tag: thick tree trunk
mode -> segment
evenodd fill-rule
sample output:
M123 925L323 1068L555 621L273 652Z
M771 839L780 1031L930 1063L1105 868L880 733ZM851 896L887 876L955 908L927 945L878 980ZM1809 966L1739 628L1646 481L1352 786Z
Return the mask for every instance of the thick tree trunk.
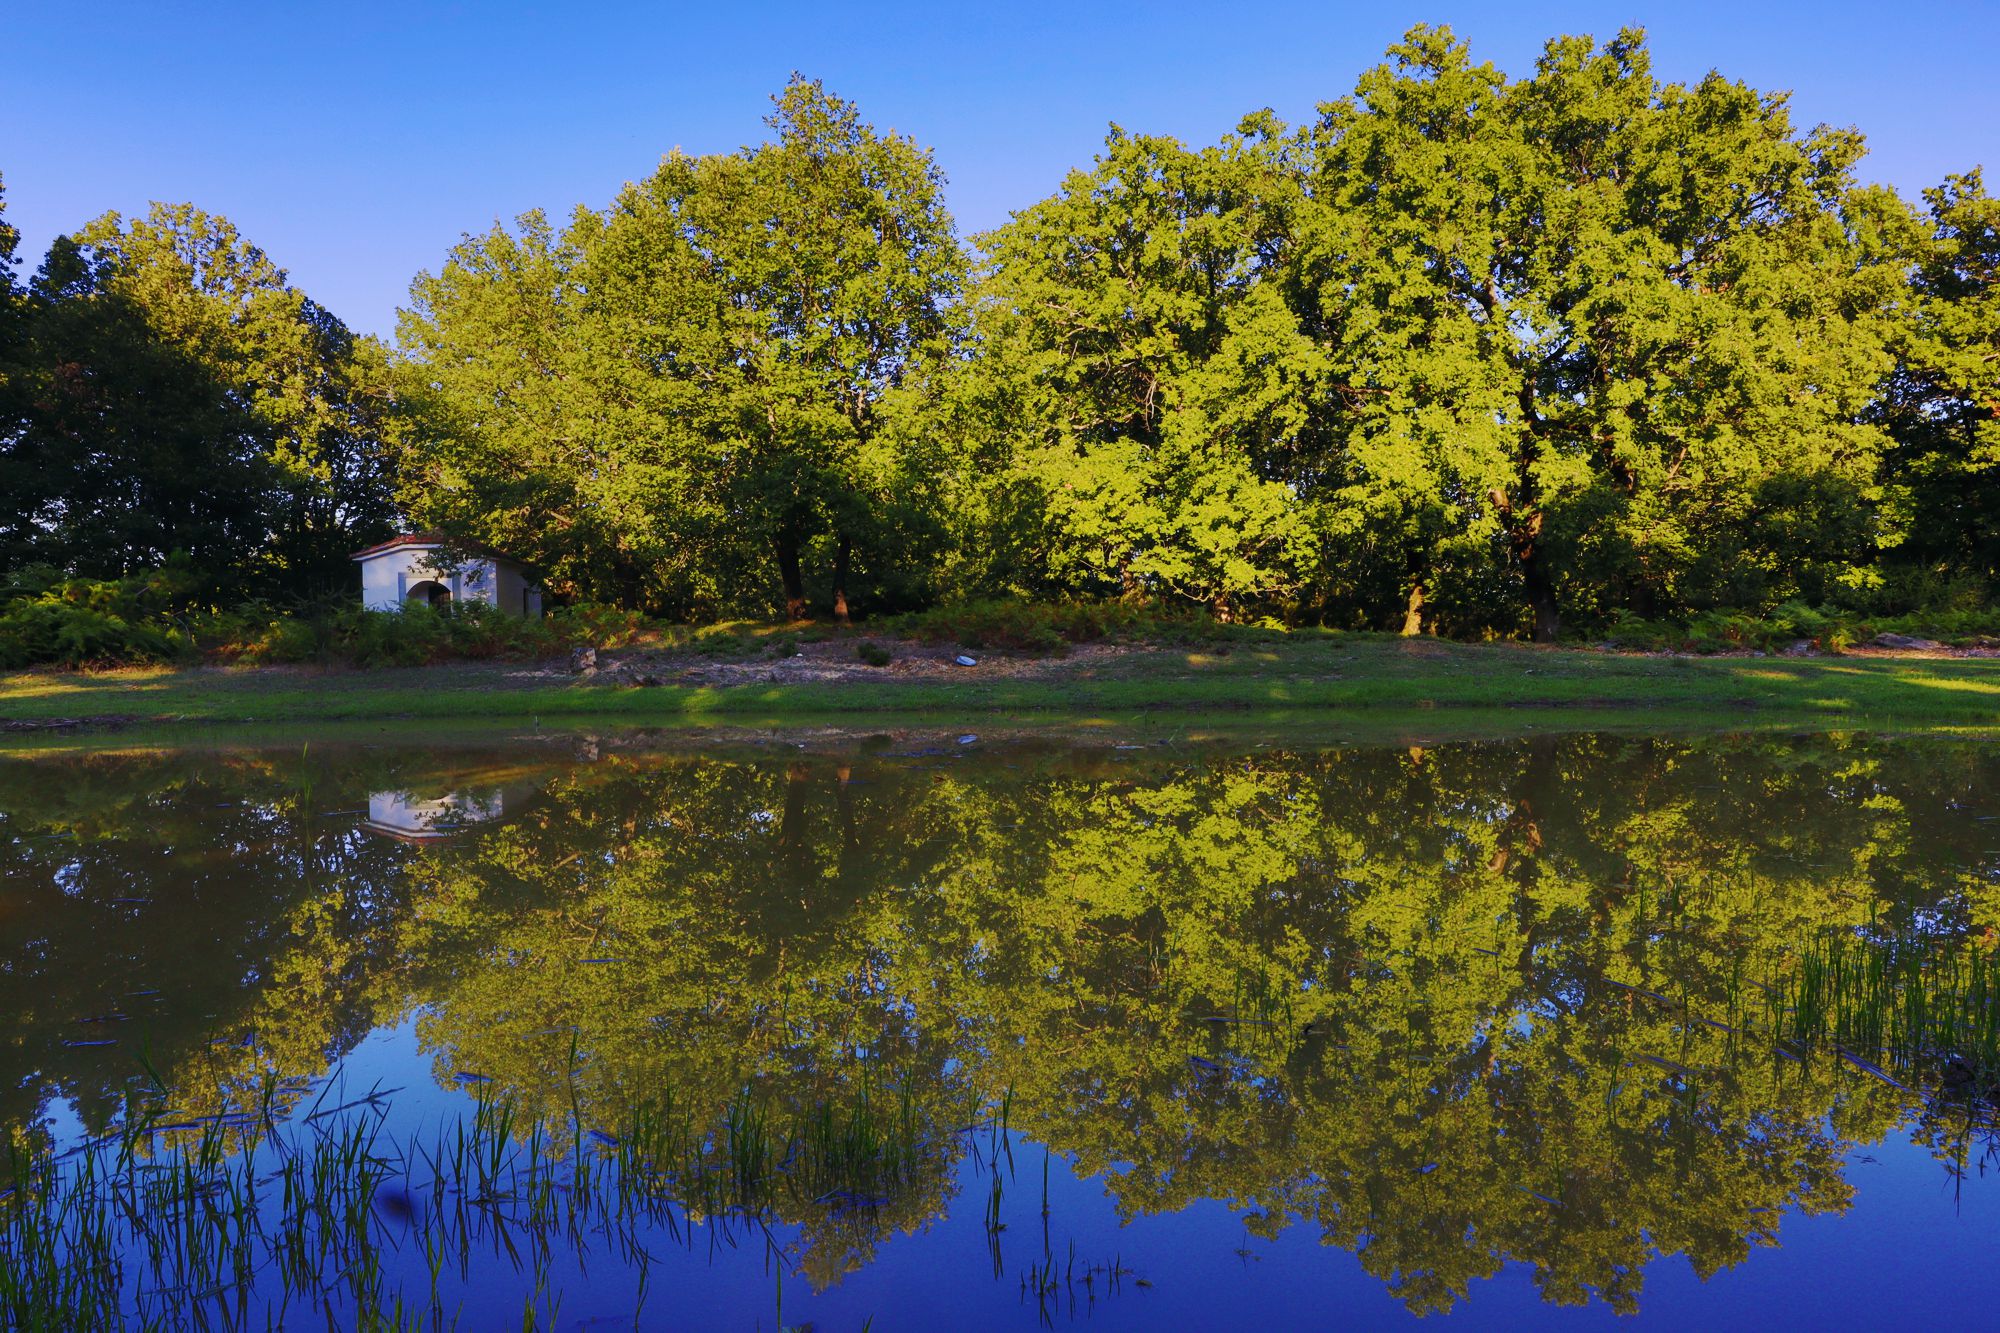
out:
M1516 458L1516 485L1513 497L1494 496L1506 523L1513 552L1522 569L1525 593L1531 613L1531 632L1534 643L1555 643L1561 627L1553 576L1539 541L1545 519L1540 506L1539 481L1536 468L1544 446L1539 434L1544 424L1537 410L1532 384L1524 380L1517 396L1524 426Z
M791 620L805 619L808 610L803 587L800 558L800 544L795 533L785 533L775 539L774 545L779 568L787 618Z
M1553 580L1537 541L1531 537L1519 548L1524 580L1524 588L1532 615L1532 639L1538 643L1556 643L1560 630L1560 616Z
M1403 637L1412 637L1422 634L1422 611L1424 604L1424 587L1421 581L1413 583L1409 592L1404 619L1400 632Z
M850 566L851 548L847 535L842 532L836 534L836 542L833 572L833 608L836 621L843 625L851 623L847 593Z
M809 906L813 886L817 879L806 809L813 771L807 766L795 763L787 768L784 804L779 826L779 836L786 885L799 893L799 901L802 908Z

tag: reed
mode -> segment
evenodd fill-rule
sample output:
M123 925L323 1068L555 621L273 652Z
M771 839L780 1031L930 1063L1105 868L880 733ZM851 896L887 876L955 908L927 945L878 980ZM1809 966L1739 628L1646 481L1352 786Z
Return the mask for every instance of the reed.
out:
M602 1247L641 1272L637 1318L645 1306L647 1260L662 1237L691 1245L700 1221L711 1244L759 1236L784 1265L770 1225L786 1211L874 1209L968 1155L977 1168L994 1171L1007 1149L1008 1098L954 1132L934 1133L910 1090L864 1079L846 1101L789 1108L752 1087L743 1088L712 1124L669 1094L636 1105L614 1129L589 1127L579 1098L555 1121L523 1115L517 1100L481 1084L466 1115L404 1143L389 1136L384 1090L326 1109L320 1101L287 1116L271 1079L249 1088L244 1107L194 1121L168 1119L164 1096L135 1096L115 1130L66 1150L42 1140L8 1140L0 1186L0 1327L96 1330L195 1323L235 1328L273 1321L389 1329L443 1329L457 1322L446 1304L452 1284L468 1285L494 1262L524 1275L527 1326L553 1326L561 1308L553 1257ZM390 1280L391 1259L404 1252L422 1259L416 1283Z
M1768 990L1770 1025L1780 1040L1803 1050L1828 1048L1864 1068L1887 1068L1990 1105L2000 1100L2000 955L1978 942L1943 944L1921 937L1868 938L1845 933L1829 935L1807 947L1784 978Z

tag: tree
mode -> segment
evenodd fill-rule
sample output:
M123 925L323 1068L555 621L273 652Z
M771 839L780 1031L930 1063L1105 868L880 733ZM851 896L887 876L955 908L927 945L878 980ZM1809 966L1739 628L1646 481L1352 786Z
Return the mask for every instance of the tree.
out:
M419 277L401 334L405 352L439 408L406 493L412 508L538 559L580 592L604 587L595 566L629 570L624 582L656 606L745 601L759 547L788 615L807 611L807 552L822 538L833 613L847 617L857 563L893 560L904 495L922 490L893 419L909 406L902 388L920 361L951 354L952 309L965 264L929 153L905 138L877 134L848 103L797 77L775 101L772 142L731 155L670 157L601 213L580 209L560 236L540 216L460 245L439 275ZM662 556L672 581L643 587Z
M13 535L25 531L30 523L35 485L20 463L22 436L26 429L29 404L26 310L17 277L19 232L6 220L4 178L0 178L0 569L11 563Z
M1654 80L1641 33L1550 41L1533 77L1513 84L1445 30L1419 27L1304 131L1289 136L1265 113L1213 150L1114 132L1098 164L988 238L983 379L1011 409L1013 477L1026 476L1050 585L1185 593L1219 607L1245 600L1414 631L1428 615L1466 629L1520 623L1498 600L1509 582L1535 638L1555 637L1564 599L1590 618L1831 595L1854 579L1882 533L1876 465L1886 437L1866 419L1901 278L1894 250L1874 238L1896 224L1894 198L1853 184L1860 137L1840 130L1794 134L1784 102L1713 75L1690 88Z
M1540 641L1556 637L1564 595L1598 615L1826 594L1873 545L1874 470L1884 438L1861 418L1885 363L1880 315L1895 298L1896 270L1855 240L1875 201L1852 184L1862 141L1847 130L1794 134L1783 100L1712 75L1691 88L1657 83L1637 30L1599 47L1586 37L1551 40L1533 78L1511 86L1490 66L1476 66L1447 29L1416 28L1393 52L1394 64L1363 77L1357 102L1332 105L1322 116L1318 170L1327 207L1361 217L1360 238L1410 275L1397 303L1380 313L1463 355L1458 379L1482 388L1484 472L1503 448L1507 479L1487 494Z
M0 457L12 502L0 518L0 545L9 564L39 561L84 574L117 576L157 567L178 551L214 584L240 591L320 591L350 582L347 552L391 527L380 443L391 416L382 351L348 331L289 284L283 271L224 219L185 205L155 205L144 220L107 215L53 245L26 298L22 354L30 402L25 422Z
M1244 605L1291 595L1312 571L1315 543L1310 514L1300 509L1285 460L1317 424L1300 407L1299 382L1320 378L1319 358L1262 280L1284 243L1286 221L1297 192L1280 151L1280 126L1267 113L1252 117L1219 147L1191 151L1175 140L1112 131L1095 166L981 241L990 265L980 296L983 342L974 374L985 397L1006 403L987 414L1007 442L1012 467L1000 484L1027 488L1026 529L1011 534L1030 579L1043 590L1166 594L1208 605L1225 618Z
M1883 393L1881 415L1895 440L1885 478L1908 494L1908 538L1894 555L1942 577L1969 576L1987 597L2000 582L2000 407L2000 201L1987 194L1981 174L1973 170L1926 192L1929 232L1916 240L1908 319L1898 327L1897 366Z

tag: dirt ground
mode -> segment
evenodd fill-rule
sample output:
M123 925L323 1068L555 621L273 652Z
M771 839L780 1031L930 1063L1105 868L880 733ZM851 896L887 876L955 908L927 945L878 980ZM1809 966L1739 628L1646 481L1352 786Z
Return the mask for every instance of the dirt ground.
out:
M858 658L856 638L844 637L799 644L791 654L729 659L692 651L641 647L598 650L594 671L576 671L569 662L551 662L506 673L518 682L587 681L606 685L731 686L876 680L917 683L956 678L1035 680L1089 680L1116 676L1137 657L1156 657L1162 650L1158 644L1077 644L1061 655L966 648L955 644L876 639L893 654L891 662L877 667ZM1869 642L1843 648L1841 657L1879 659L2000 658L2000 645L1953 646L1916 640L1909 646L1891 646ZM1396 644L1404 656L1448 657L1458 645L1421 637ZM1825 656L1817 646L1802 640L1792 648L1771 654L1749 651L1704 655L1709 657ZM1667 652L1616 655L1667 657L1703 655ZM1208 654L1229 655L1231 647L1218 644ZM971 667L959 663L960 656L974 659Z
M593 681L608 684L656 684L690 686L728 686L866 680L923 681L972 676L982 679L1089 679L1124 658L1150 650L1142 646L1098 644L1076 646L1061 656L963 648L958 645L884 641L894 656L888 664L876 667L859 659L853 639L801 643L793 655L727 660L696 653L642 648L599 650ZM566 663L550 663L539 668L508 673L518 679L569 680L579 675ZM968 667L955 660L962 656L974 660Z

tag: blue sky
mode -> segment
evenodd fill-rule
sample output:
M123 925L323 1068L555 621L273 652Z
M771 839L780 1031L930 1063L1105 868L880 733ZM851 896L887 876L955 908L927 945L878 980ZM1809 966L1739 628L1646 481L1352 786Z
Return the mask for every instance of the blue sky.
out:
M580 202L600 204L670 149L725 152L760 138L769 97L796 68L859 103L867 119L935 147L961 228L972 234L1051 191L1066 169L1089 161L1108 123L1209 143L1260 106L1295 123L1340 94L1414 21L1447 22L1510 74L1526 74L1548 35L1646 26L1660 75L1690 81L1712 68L1765 90L1791 89L1798 120L1859 126L1873 147L1863 174L1913 194L1948 173L1983 163L2000 173L2000 82L1991 69L1996 4L1729 3L1447 4L938 3L885 5L377 3L54 3L13 0L0 24L7 78L0 86L0 168L31 269L52 237L108 209L142 211L150 199L185 200L229 216L309 293L359 329L388 334L414 272L437 264L458 235L538 205L562 214Z

